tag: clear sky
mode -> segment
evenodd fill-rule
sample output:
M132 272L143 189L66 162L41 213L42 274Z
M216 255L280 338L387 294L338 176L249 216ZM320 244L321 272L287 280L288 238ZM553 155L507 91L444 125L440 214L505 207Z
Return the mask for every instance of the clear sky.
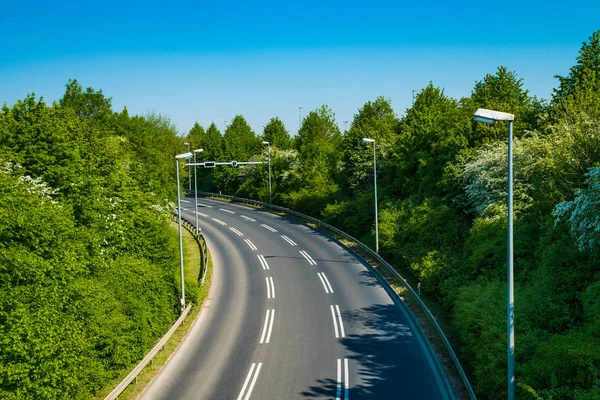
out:
M326 103L332 108L341 128L344 120L351 121L360 106L380 95L390 99L398 115L411 105L411 89L422 89L430 80L454 97L468 96L476 82L502 64L517 72L531 93L548 99L557 83L553 75L565 75L574 63L581 43L600 27L600 0L581 0L572 2L538 1L477 2L471 1L298 1L136 1L40 1L6 2L0 9L0 102L10 105L32 91L50 101L60 99L68 78L75 78L84 86L99 89L112 98L115 111L126 105L130 113L142 114L150 110L169 116L181 132L187 132L195 121L206 127L213 121L222 129L224 122L241 113L258 134L271 117L279 115L293 135L298 130L299 106L304 114Z

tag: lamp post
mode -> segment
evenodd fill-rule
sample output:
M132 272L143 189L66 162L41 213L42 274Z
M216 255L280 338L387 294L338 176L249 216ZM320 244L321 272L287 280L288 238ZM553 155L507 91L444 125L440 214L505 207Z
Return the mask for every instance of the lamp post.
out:
M514 351L514 282L513 275L514 271L513 266L513 166L512 143L514 115L507 113L491 110L479 108L474 114L475 121L488 124L492 124L497 121L508 121L508 196L507 201L508 205L507 262L507 323L508 349L508 400L515 400L515 374Z
M188 190L191 191L191 168L192 167L188 166ZM190 152L190 148L191 144L188 142L183 143L187 146L188 153Z
M366 138L362 138L363 143L373 143L373 150L374 164L373 168L374 174L374 186L375 208L375 225L376 247L376 252L379 253L378 226L378 222L377 199L377 184L376 161L376 145L374 139Z
M188 153L179 154L175 156L176 162L177 195L178 203L178 214L179 236L180 261L181 279L181 305L182 313L185 309L185 298L184 275L183 253L182 234L181 207L180 185L179 176L179 159L188 159L192 157L192 153Z
M299 108L299 131L301 127L302 115L301 117L301 112L303 108L301 105Z
M198 235L199 230L198 226L198 222L197 195L197 175L196 154L198 153L202 153L204 149L196 149L193 151L194 163L194 179L195 205L195 209L196 235Z
M346 125L348 121L346 120L343 121L344 125L344 132L346 132Z
M263 141L262 144L268 146L268 159L269 179L269 204L272 204L272 198L271 179L271 160L270 143L267 141Z

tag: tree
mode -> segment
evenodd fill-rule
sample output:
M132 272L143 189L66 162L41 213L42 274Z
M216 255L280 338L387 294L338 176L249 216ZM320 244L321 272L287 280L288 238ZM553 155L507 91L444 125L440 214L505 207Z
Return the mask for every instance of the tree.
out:
M569 74L565 77L557 75L555 76L559 81L559 87L554 90L553 103L559 103L567 97L574 95L578 88L586 87L596 91L600 91L600 29L592 34L587 43L584 41L577 57L577 63L571 67Z
M276 147L282 150L289 149L291 145L289 132L286 129L282 121L277 117L273 117L269 122L264 128L263 135L263 140L268 141L272 147Z
M196 121L194 125L190 130L187 137L187 141L191 144L190 145L191 150L203 148L203 140L205 135L205 131L203 127L197 123Z
M64 96L59 102L60 106L64 108L70 108L74 110L76 114L81 120L94 119L98 121L104 121L112 115L112 99L104 97L102 90L96 91L89 86L84 92L83 88L76 79L69 79Z

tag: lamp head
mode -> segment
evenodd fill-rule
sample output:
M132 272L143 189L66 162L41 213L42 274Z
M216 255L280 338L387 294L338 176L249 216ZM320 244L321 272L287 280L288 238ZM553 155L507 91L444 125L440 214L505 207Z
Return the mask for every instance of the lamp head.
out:
M474 114L475 121L488 124L492 124L496 121L514 121L514 115L512 114L487 109L479 108Z
M193 156L192 153L189 152L185 153L179 154L174 157L177 159L188 159L192 157Z
M362 139L363 143L374 143L375 141L374 139L368 138L364 138Z
M203 151L202 147L201 149L196 149L195 148L194 153L202 153Z
M262 144L264 145L268 145L271 144L267 141L262 141Z

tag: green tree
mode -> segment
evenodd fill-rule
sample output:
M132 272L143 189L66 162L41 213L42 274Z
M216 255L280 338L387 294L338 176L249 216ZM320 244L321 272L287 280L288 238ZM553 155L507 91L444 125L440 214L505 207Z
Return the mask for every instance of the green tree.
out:
M291 145L291 141L289 133L285 127L283 123L278 117L273 117L264 128L263 133L263 140L269 142L271 146L284 150L289 149Z
M69 79L64 96L59 102L60 106L64 108L70 108L74 110L76 114L81 120L94 119L97 121L104 121L112 115L112 99L105 97L101 90L97 91L90 87L83 89L76 79Z

